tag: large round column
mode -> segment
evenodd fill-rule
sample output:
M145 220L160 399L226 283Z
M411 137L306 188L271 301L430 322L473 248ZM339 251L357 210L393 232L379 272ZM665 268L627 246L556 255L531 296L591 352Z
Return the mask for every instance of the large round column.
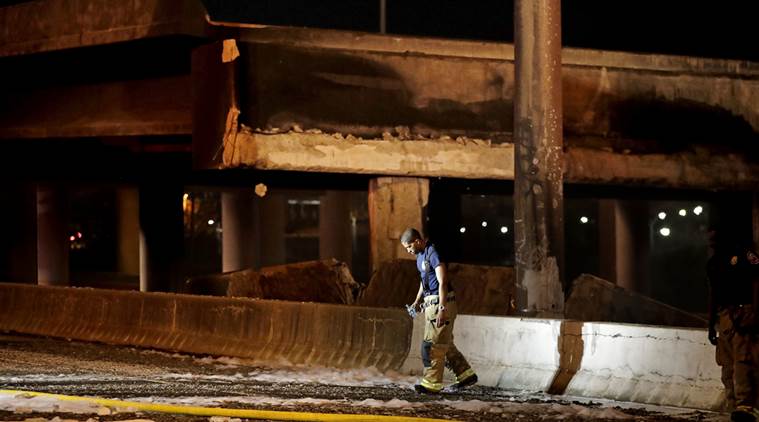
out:
M29 183L9 183L3 186L4 196L6 201L0 209L0 221L6 222L4 236L0 237L0 279L4 282L29 283L37 283L37 198L36 185Z
M116 190L117 204L117 217L118 225L117 229L118 243L117 270L120 274L130 276L135 276L139 275L139 198L138 189L131 187L121 187Z
M352 235L353 225L350 214L350 204L348 194L342 191L330 190L320 197L319 220L319 251L320 259L325 259L334 258L345 263L350 267L352 256Z
M234 271L254 267L256 259L254 193L251 189L228 190L221 194L222 206L222 272Z
M258 223L258 228L260 232L260 266L265 266L280 265L286 263L286 244L285 233L287 221L287 214L288 210L285 196L279 193L269 193L260 200L258 208L260 212L260 217Z
M646 205L636 201L626 201L614 199L604 199L599 202L599 271L602 278L614 283L627 290L645 295L651 295L651 290L646 273L646 266L640 264L645 262L650 246L648 235L650 230L646 223L645 219L634 217L649 214Z
M66 190L61 186L41 184L37 189L37 280L39 285L64 286L69 285L69 251L70 245L68 229L68 198Z
M180 291L182 287L183 227L182 200L183 190L180 184L144 183L139 189L140 252L140 290L145 292L154 291L172 292Z
M517 311L524 314L560 317L563 313L564 292L562 283L563 253L563 163L561 73L561 23L560 0L515 0L515 79L514 114L515 172L514 202L516 283L517 287Z

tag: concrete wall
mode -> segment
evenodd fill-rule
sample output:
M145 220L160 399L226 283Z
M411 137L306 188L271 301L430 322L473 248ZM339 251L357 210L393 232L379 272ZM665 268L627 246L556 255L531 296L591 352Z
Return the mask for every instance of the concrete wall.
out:
M191 353L243 357L274 364L309 364L343 368L375 367L381 370L398 369L406 357L409 349L411 322L405 311L325 304L152 293L32 286L0 283L0 330L81 340L147 347Z
M192 277L186 281L184 293L203 295L256 298L263 299L340 304L354 304L356 295L360 286L353 278L346 263L332 259L318 260L266 267L259 270L249 269Z
M457 306L460 313L483 315L507 315L514 312L510 302L515 296L514 271L512 267L503 267L449 263L448 268L448 275L455 288ZM359 298L358 303L363 306L391 308L402 308L413 301L419 289L419 274L414 260L406 259L395 259L384 263L374 273L368 285Z
M666 325L670 326L703 328L708 326L708 321L700 316L652 299L645 295L639 294L589 274L583 274L573 281L571 293L566 303L564 317L584 321L603 321L640 324Z
M460 315L454 328L455 343L472 365L479 376L481 385L532 391L547 391L552 393L704 409L719 409L723 399L719 368L714 359L714 347L708 344L706 330L542 319ZM400 371L419 374L421 368L420 347L423 334L423 321L418 317L414 323L411 352Z

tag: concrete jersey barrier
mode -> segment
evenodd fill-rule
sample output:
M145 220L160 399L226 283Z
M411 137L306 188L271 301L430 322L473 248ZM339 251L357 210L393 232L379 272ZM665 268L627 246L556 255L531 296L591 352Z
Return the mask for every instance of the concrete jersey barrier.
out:
M341 368L375 367L380 370L398 369L406 373L419 373L422 368L420 350L424 322L420 316L413 323L403 310L339 305L169 294L52 287L0 283L0 330L204 354L246 357L262 362L318 365ZM624 324L490 316L459 315L454 328L455 342L478 373L481 385L558 394L714 410L722 406L723 394L719 369L714 358L714 347L707 343L706 330Z
M724 399L719 368L716 363L714 346L708 343L706 329L660 327L626 324L506 317L459 315L454 328L455 343L478 374L481 385L503 388L579 396L711 410L719 410ZM401 372L418 374L422 368L420 349L423 333L423 318L417 318L414 322L412 348Z
M410 345L411 321L403 310L358 307L341 305L184 295L179 294L130 292L95 289L53 287L0 283L0 330L122 345L130 345L192 353L243 357L263 362L318 365L341 368L375 367L380 370L398 369L406 358Z

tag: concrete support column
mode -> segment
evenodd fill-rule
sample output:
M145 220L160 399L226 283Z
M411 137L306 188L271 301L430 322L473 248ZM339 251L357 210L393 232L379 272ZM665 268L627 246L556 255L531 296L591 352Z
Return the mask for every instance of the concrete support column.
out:
M372 271L376 271L382 263L398 258L414 259L403 248L400 242L400 236L407 227L413 227L424 233L425 218L429 195L429 180L422 178L388 177L380 177L370 181L368 202L369 214L370 248L371 246L370 263Z
M226 272L255 267L255 228L254 193L252 189L240 189L223 192L221 196L222 208L222 271Z
M120 273L134 276L139 275L140 270L139 249L139 234L140 230L139 215L139 196L137 188L123 187L116 190L118 231L117 270Z
M37 282L37 203L36 186L32 184L9 184L2 187L6 200L0 210L0 221L7 222L4 232L4 236L0 237L0 281L7 282L28 283L32 284Z
M601 199L598 203L598 210L599 262L599 277L613 283L617 284L617 272L616 257L617 253L616 236L617 201L609 199Z
M614 201L615 219L615 240L616 262L616 284L630 291L641 292L641 282L638 269L641 265L641 261L637 259L638 255L638 251L647 250L647 245L641 245L638 240L642 240L647 243L645 234L647 233L646 227L640 228L640 224L636 224L634 219L630 212L630 208L620 206L620 201ZM638 234L635 230L640 229Z
M268 194L259 201L259 223L260 238L259 252L261 266L279 265L286 262L285 233L288 209L285 196L274 192L273 194Z
M619 200L604 199L599 201L599 250L600 272L601 277L626 289L633 291L637 290L636 282L635 257L636 246L634 240L633 227Z
M515 171L515 247L517 294L517 308L520 313L558 317L563 314L564 289L561 278L563 263L563 163L561 75L561 17L559 0L515 0L515 88L514 111Z
M181 290L182 276L183 237L182 186L178 184L145 183L139 188L140 256L140 291L146 292L155 291L171 292Z
M599 200L599 247L600 277L630 291L650 296L651 290L648 284L645 267L646 256L650 247L649 235L651 230L643 216L647 215L647 210L645 204L634 201L610 200Z
M352 236L354 227L351 221L350 214L350 207L348 194L342 191L327 191L326 194L320 197L319 220L319 237L320 259L334 258L340 261L347 263L350 268L352 256Z
M39 285L60 286L69 286L69 250L70 246L68 228L68 196L66 191L62 186L46 185L39 185L37 191L37 280Z

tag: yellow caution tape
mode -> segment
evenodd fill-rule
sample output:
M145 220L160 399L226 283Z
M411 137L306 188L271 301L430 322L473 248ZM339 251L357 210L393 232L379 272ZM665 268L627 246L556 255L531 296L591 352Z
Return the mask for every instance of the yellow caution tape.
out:
M450 419L439 419L403 416L394 416L359 414L340 414L297 412L273 411L246 409L235 409L146 403L89 397L72 396L38 392L14 390L0 390L0 394L6 394L19 395L23 397L47 397L65 401L94 403L99 405L117 408L122 408L128 411L142 411L193 415L202 416L221 416L254 419L293 421L327 421L382 422L399 421L438 422L443 421L450 422Z

